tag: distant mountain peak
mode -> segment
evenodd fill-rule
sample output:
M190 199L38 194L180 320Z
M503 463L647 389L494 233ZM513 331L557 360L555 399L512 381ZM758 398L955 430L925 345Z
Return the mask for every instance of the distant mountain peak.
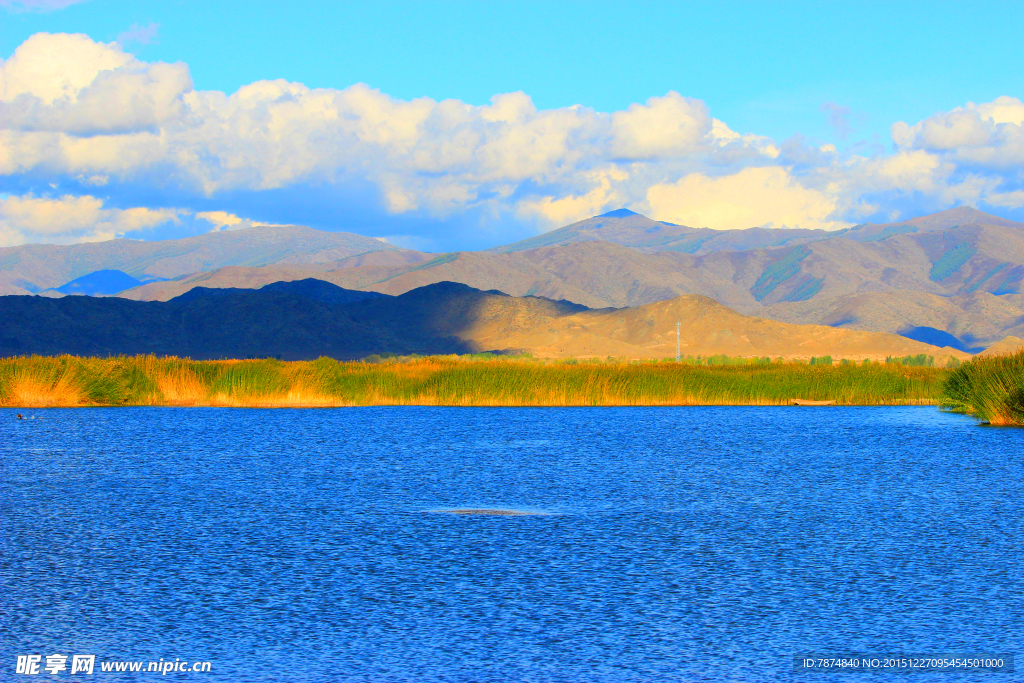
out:
M906 224L936 229L955 227L961 224L978 224L1012 226L1018 224L1012 221L979 210L971 206L960 206L905 221Z
M408 291L400 296L407 298L434 298L440 296L449 296L473 294L483 291L460 282L455 282L446 280L425 285ZM509 296L502 292L495 292L503 296ZM495 293L494 291L484 293Z
M893 223L866 223L842 232L843 237L857 241L868 242L879 241L909 233L925 233L940 232L957 229L962 226L977 225L1006 227L1019 229L1024 226L1019 223L981 211L970 206L962 206Z
M918 221L933 218L944 217L948 218L961 217L992 217L991 215L981 211L972 206L960 206L917 217L906 222Z
M595 217L600 218L626 218L634 216L641 216L643 215L626 208L621 208L616 210L614 210Z

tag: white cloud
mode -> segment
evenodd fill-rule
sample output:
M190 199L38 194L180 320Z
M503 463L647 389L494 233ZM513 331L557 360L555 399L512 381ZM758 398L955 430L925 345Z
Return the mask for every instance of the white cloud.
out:
M684 155L698 150L705 143L712 128L712 121L703 102L683 97L674 91L663 97L651 97L645 105L633 104L626 110L612 114L612 132L613 140L611 150L612 156L636 159L652 159Z
M19 46L12 57L0 64L0 118L3 128L24 131L47 131L66 135L87 136L157 130L158 126L180 120L185 113L182 96L193 88L187 67L183 64L143 63L123 51L115 44L95 43L85 35L66 35L36 34Z
M34 34L0 65L0 175L61 184L67 181L113 193L126 186L156 186L208 207L210 197L302 188L328 196L344 187L374 204L377 215L438 223L473 214L480 224L554 227L620 206L647 207L661 219L720 228L760 225L838 228L866 215L888 210L893 199L939 209L960 202L989 202L1000 207L1018 201L1024 157L1024 103L1010 96L945 112L913 124L898 122L891 129L897 151L865 157L792 139L780 145L770 138L736 131L712 116L703 102L672 92L609 114L581 106L539 110L525 92L498 94L484 105L426 98L403 101L359 83L343 89L314 89L284 80L258 81L231 93L194 90L187 65L142 62L121 48L126 41L152 38L154 26L125 33L118 43L99 43L84 35ZM248 225L233 213L204 211L191 217L218 229ZM46 233L16 230L19 240Z
M69 243L97 241L111 239L132 232L152 228L170 221L177 221L181 211L169 209L152 209L141 207L122 209L104 208L103 200L90 196L65 196L54 198L26 195L0 197L0 245L9 246L28 242Z
M827 193L805 187L795 180L786 169L778 167L748 168L731 175L712 177L699 173L689 175L675 182L655 185L648 190L646 203L653 218L696 227L711 227L717 229L743 229L753 227L825 229L832 230L848 227L849 223L833 218L839 202Z
M1024 191L1018 190L1004 193L996 192L989 193L986 197L986 202L994 206L1015 209L1024 207Z
M196 212L195 217L208 223L212 226L211 232L228 230L229 231L244 229L258 225L268 226L274 226L279 224L254 221L250 219L240 217L234 214L223 211Z
M566 196L558 198L544 197L539 199L525 200L520 203L518 208L521 215L534 219L542 225L550 227L560 227L584 218L599 214L605 207L623 205L630 203L627 196L615 190L614 185L628 178L628 174L621 170L613 168L608 170L590 173L586 183L594 188L583 194Z
M124 209L107 207L104 200L90 195L36 196L31 194L17 195L2 193L0 197L0 246L39 242L53 244L65 244L100 241L122 237L168 224L183 225L214 231L243 229L259 225L278 225L254 220L223 211L194 212L183 208L159 208L133 207Z
M892 128L893 141L903 149L920 149L939 154L950 161L979 169L999 172L1014 169L1024 163L1024 104L1017 98L1002 96L991 102L980 104L970 103L950 111L936 114L912 126L902 122L895 123Z
M2 62L0 74L0 99L7 102L13 101L20 95L30 95L49 106L59 99L76 97L79 92L91 84L101 72L123 68L132 63L135 59L114 46L96 42L83 34L52 34L40 33L30 37L17 48L11 57Z
M235 215L224 211L210 211L196 213L196 217L210 223L213 227L213 231L228 230L233 230L251 226L251 222Z
M569 197L597 196L607 164L639 163L643 165L687 163L724 149L743 149L746 157L779 154L762 138L739 135L712 121L703 103L672 92L610 115L580 106L538 111L526 93L497 94L488 105L476 106L453 100L399 100L360 84L341 90L315 89L281 80L255 82L230 95L214 91L193 91L187 68L181 64L146 64L125 53L118 44L96 43L85 36L37 34L24 42L0 68L0 173L14 174L42 168L56 174L125 180L159 168L163 178L207 196L230 190L270 190L301 183L344 183L356 179L377 185L386 209L393 213L424 212L441 217L474 208L520 213L516 196L529 189L525 203L559 202ZM642 190L622 190L607 197L642 196Z
M867 160L860 160L847 171L848 181L853 182L858 191L882 191L895 190L903 192L917 192L934 193L944 185L955 170L955 166L930 153L919 150L901 151L891 156Z

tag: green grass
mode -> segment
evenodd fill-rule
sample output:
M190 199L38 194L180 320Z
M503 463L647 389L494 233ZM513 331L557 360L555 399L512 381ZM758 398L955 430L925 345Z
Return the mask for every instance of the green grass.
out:
M239 398L256 395L274 395L287 392L291 384L282 372L283 363L272 360L254 360L227 366L224 371L215 375L210 383L210 392Z
M1005 268L1011 264L1007 263L1000 263L994 267L979 279L969 286L966 290L967 293L972 293L978 289L993 277Z
M932 281L939 282L951 276L957 271L971 258L976 254L977 249L966 242L960 242L951 249L946 252L934 263L929 275Z
M693 254L701 248L703 244L712 239L716 235L705 235L668 247L665 251L675 251Z
M375 283L380 284L403 274L414 272L431 268L453 262L459 258L459 252L452 252L443 254L431 260L386 278Z
M973 415L993 425L1011 425L1024 426L1024 350L1013 355L976 358L962 364L951 372L943 387L941 405L946 409Z
M936 404L949 370L890 363L833 365L829 357L816 358L814 364L718 356L670 361L577 360L553 361L528 357L497 357L481 354L475 357L376 358L374 362L340 362L325 358L314 361L286 362L274 360L204 361L147 356L111 358L35 357L0 359L0 406L157 405L287 406L300 407L358 405L497 405L520 406L674 405L781 405L795 398L836 401L840 405Z
M800 263L812 253L806 246L800 245L791 249L766 268L750 290L756 300L760 301L773 291L778 285L792 277L800 271Z
M824 282L824 278L814 278L810 276L806 276L802 282L781 300L784 302L798 302L807 300L815 296L822 289Z
M926 354L919 354L915 355L899 357L887 356L885 363L892 363L914 367L934 367L935 361L934 357ZM950 357L951 360L957 360L953 357Z
M914 233L918 232L918 228L914 226L905 224L901 225L889 226L874 236L869 239L863 240L866 242L874 242L881 241L893 236L903 234Z

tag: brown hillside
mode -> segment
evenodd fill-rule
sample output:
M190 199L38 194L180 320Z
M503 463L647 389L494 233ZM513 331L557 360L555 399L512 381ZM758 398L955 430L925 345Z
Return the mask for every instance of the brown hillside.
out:
M923 353L940 357L953 356L964 359L970 356L952 349L942 349L889 334L846 330L822 326L799 326L758 318L744 316L706 297L689 295L636 308L589 311L563 317L551 322L546 328L537 328L507 336L485 329L475 330L474 339L479 345L531 349L536 355L556 357L617 356L633 358L665 358L675 354L675 322L681 321L680 352L685 355L716 355L800 358L829 355L835 358L874 359Z
M409 250L371 252L328 263L286 266L278 265L258 267L245 267L229 266L210 271L194 273L173 280L150 283L119 293L118 297L144 301L167 301L196 287L221 288L241 288L256 289L275 282L288 282L313 278L352 288L361 288L365 284L372 284L392 273L403 271L408 264L419 262L432 255ZM352 268L359 274L354 277L347 277L340 273ZM361 286L351 286L350 280L358 281Z
M744 230L719 232L660 223L631 212L612 212L512 246L516 249L434 255L406 252L356 257L331 263L222 268L167 283L154 283L121 294L129 298L167 300L197 285L212 287L254 287L276 281L316 277L347 288L371 290L395 295L436 282L457 281L483 290L496 289L518 296L531 295L570 300L593 308L637 306L686 294L706 295L738 311L792 322L828 324L871 331L897 332L924 341L946 341L964 348L977 348L1022 331L1024 303L1017 301L1024 285L1024 225L963 207L900 223L863 225L844 232L807 235L793 231ZM706 239L699 248L674 250L672 239ZM772 246L739 248L767 242ZM559 244L541 246L547 240Z
M1024 228L1023 224L992 215L967 206L950 209L896 223L880 224L871 223L859 225L844 232L846 237L860 241L872 241L896 234L913 233L917 234L938 231L944 231L968 225L986 225L1016 228Z
M654 220L625 208L599 215L522 241L488 250L494 253L507 253L591 241L604 241L629 247L645 253L652 253L664 251L703 254L719 251L740 251L829 238L832 234L823 230L793 229L768 229L756 227L739 230L717 230L707 227L695 228Z
M798 324L818 324L863 330L903 334L915 328L928 328L945 332L958 339L967 347L988 346L1016 330L1024 335L1024 311L1007 297L999 297L987 292L976 292L962 296L946 297L920 291L900 290L892 292L868 292L789 303L779 303L765 308L763 315L778 320Z
M742 252L719 252L702 256L673 252L648 254L607 242L586 242L504 254L458 253L401 265L367 265L328 271L332 264L321 265L316 272L299 267L225 268L171 282L153 283L121 294L141 300L168 300L195 286L220 287L256 287L276 281L316 277L347 288L372 290L395 295L436 282L455 281L480 289L497 289L517 296L534 295L573 301L593 308L635 306L693 293L708 296L739 311L794 323L835 325L853 329L899 333L925 326L952 336L964 349L984 346L1015 332L1024 321L1024 311L1011 301L1015 294L995 296L983 289L956 295L978 279L972 274L989 269L990 255L975 255L980 267L967 263L943 283L929 279L934 266L917 235L899 235L879 242L863 243L841 238L804 245ZM970 229L987 253L1013 254L1013 244L999 244L997 238L1010 238L1005 227ZM765 275L797 255L790 275L775 282ZM798 300L802 292L815 294L804 301ZM959 283L951 292L945 282Z
M122 297L143 300L168 300L195 286L216 287L256 287L280 280L295 280L313 276L346 288L371 290L395 295L436 282L455 281L483 290L495 289L517 296L537 295L553 299L566 299L591 307L638 305L694 292L705 294L733 306L753 310L759 308L749 292L720 276L706 277L699 266L699 257L677 253L644 254L610 242L583 242L568 245L506 254L467 252L445 255L410 265L394 266L371 265L328 271L274 266L261 268L224 268L208 273L199 273L176 281L153 283L121 293ZM709 269L730 274L735 268L725 256L723 265L711 265Z
M1012 355L1024 349L1024 339L1013 336L1008 336L977 355L980 357L1003 355Z
M21 294L62 285L83 275L105 269L120 270L140 279L153 277L170 278L231 265L252 267L278 263L312 264L329 262L375 251L394 251L398 248L375 239L345 232L328 232L301 226L256 226L243 230L214 232L176 240L152 241L117 239L101 242L67 245L30 244L0 249L0 294Z
M953 349L942 349L894 335L818 326L795 325L742 315L706 297L689 295L638 307L621 309L579 310L566 303L529 297L517 298L498 293L479 292L448 283L438 283L390 300L357 303L367 314L352 313L353 320L360 324L386 325L386 321L399 321L438 336L453 336L481 349L523 349L542 357L565 358L597 357L662 358L674 356L676 321L681 323L680 351L685 355L718 355L799 358L828 355L856 359L926 354L944 359L950 356L965 359L971 356Z

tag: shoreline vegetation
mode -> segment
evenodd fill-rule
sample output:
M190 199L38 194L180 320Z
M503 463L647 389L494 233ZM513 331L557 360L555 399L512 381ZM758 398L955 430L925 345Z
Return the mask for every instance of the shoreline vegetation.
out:
M976 357L952 371L944 386L943 397L940 404L944 409L972 415L992 425L999 426L1024 426L1024 350L1012 354Z
M382 405L491 406L667 406L690 405L789 405L793 399L834 402L838 405L938 405L943 398L943 382L958 369L936 368L927 356L890 359L886 362L835 363L827 356L803 362L718 356L659 361L630 361L622 359L552 360L521 356L371 357L362 361L338 361L327 358L310 361L283 361L271 359L195 361L171 357L139 356L99 358L30 356L0 359L0 406L21 408L107 406L326 407Z

